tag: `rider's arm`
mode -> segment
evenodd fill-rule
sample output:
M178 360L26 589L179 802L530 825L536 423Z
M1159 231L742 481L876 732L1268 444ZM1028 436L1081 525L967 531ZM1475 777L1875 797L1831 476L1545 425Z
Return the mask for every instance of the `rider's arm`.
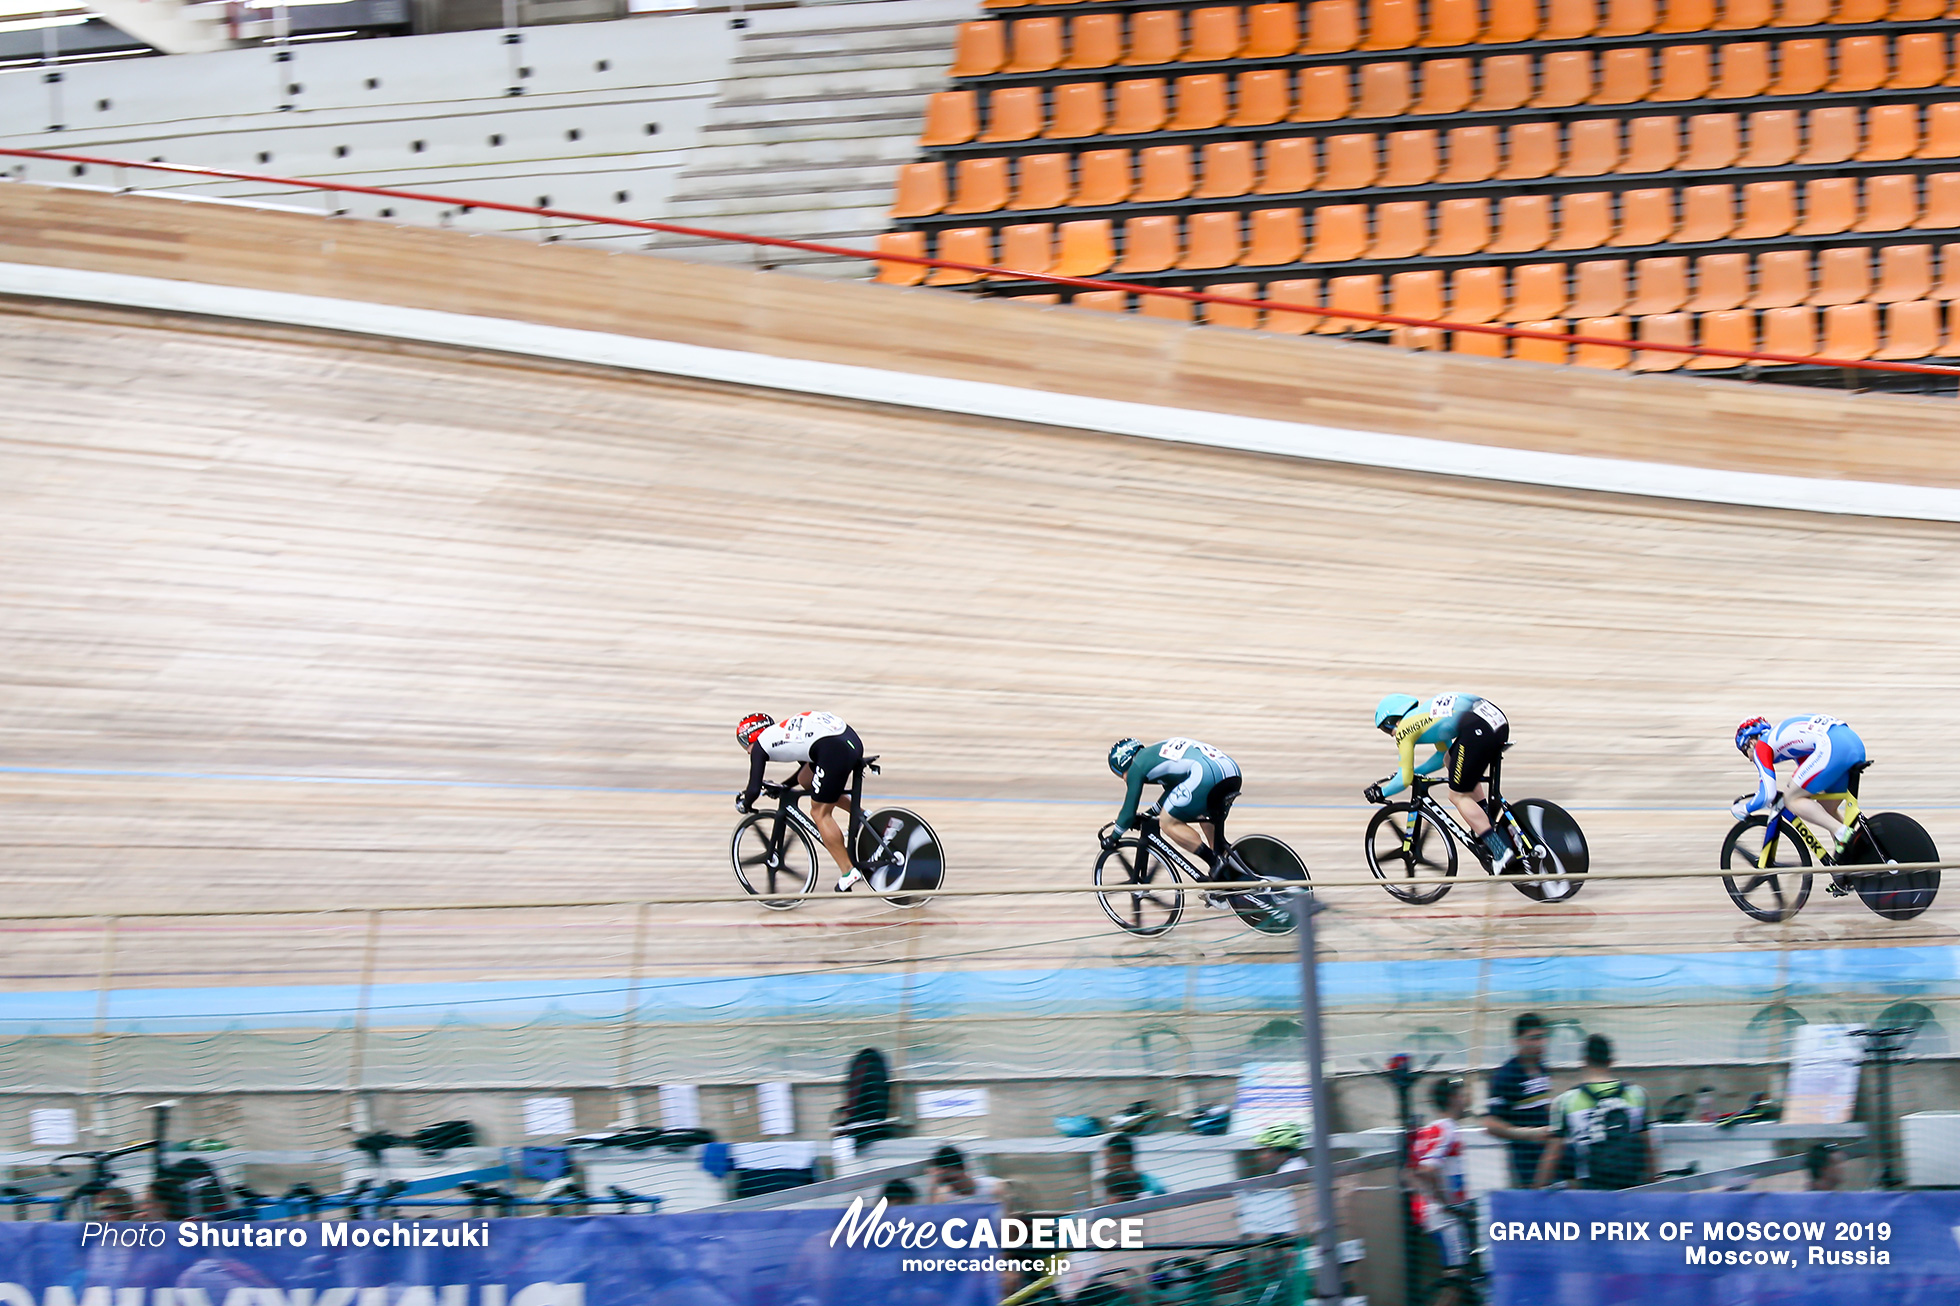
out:
M1431 725L1431 718L1426 714L1412 721L1404 720L1399 726L1395 735L1399 756L1399 772L1381 786L1383 796L1388 796L1401 792L1412 784L1417 771L1414 761L1415 750L1422 734ZM1434 758L1421 768L1425 774L1434 769Z
M1115 820L1115 826L1118 832L1124 831L1133 826L1149 768L1140 755L1132 764L1126 776L1126 791L1124 801Z
M760 794L769 757L758 741L750 746L750 773L743 797L746 805L752 805Z
M1774 750L1766 739L1752 740L1747 755L1759 774L1757 792L1747 801L1746 810L1751 813L1765 810L1773 803L1776 790L1776 776L1774 766Z

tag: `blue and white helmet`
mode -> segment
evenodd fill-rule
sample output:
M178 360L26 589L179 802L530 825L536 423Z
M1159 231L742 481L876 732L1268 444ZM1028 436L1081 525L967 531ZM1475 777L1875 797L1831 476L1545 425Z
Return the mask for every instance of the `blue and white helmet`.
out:
M1125 776L1131 764L1144 747L1140 740L1133 738L1125 738L1113 745L1108 754L1108 766L1113 774L1120 777Z

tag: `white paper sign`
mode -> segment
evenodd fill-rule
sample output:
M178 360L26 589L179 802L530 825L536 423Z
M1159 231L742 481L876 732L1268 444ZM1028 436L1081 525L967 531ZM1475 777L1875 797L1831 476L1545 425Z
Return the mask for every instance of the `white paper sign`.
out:
M658 1094L663 1127L670 1129L694 1129L700 1127L700 1116L698 1086L689 1084L660 1085Z
M792 1087L787 1083L761 1083L757 1087L758 1112L760 1132L769 1136L793 1135L795 1129Z
M1312 1118L1311 1090L1305 1062L1246 1063L1241 1070L1231 1123L1233 1134L1253 1134L1268 1125L1286 1123L1298 1125L1304 1130L1310 1129Z
M555 1096L551 1097L532 1097L524 1099L523 1108L524 1127L527 1136L559 1135L575 1132L572 1098Z
M32 1146L71 1146L77 1143L77 1119L75 1110L66 1108L33 1109L30 1113L30 1135Z
M950 1089L925 1089L917 1091L914 1111L919 1119L932 1119L983 1117L990 1113L989 1091L985 1088L954 1088Z
M1858 1090L1862 1050L1849 1025L1805 1025L1796 1029L1782 1117L1783 1122L1805 1124L1842 1123L1851 1119Z

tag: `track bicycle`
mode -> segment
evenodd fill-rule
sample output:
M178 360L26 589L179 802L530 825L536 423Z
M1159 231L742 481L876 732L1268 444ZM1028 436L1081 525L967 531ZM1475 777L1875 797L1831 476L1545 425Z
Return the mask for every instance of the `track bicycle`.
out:
M1854 833L1841 851L1833 852L1806 823L1786 810L1784 792L1778 792L1770 809L1736 822L1722 844L1721 864L1725 889L1737 908L1758 921L1778 922L1795 916L1808 901L1812 887L1811 864L1833 871L1826 892L1835 897L1855 892L1871 911L1890 920L1911 920L1932 906L1941 879L1938 869L1880 873L1840 870L1835 868L1938 861L1939 855L1931 837L1916 820L1900 812L1860 813L1858 806L1859 780L1871 761L1853 767L1845 793L1816 796L1841 803L1841 817Z
M1289 846L1271 835L1251 834L1225 844L1222 821L1217 823L1217 835L1223 846L1216 872L1195 866L1187 853L1162 833L1158 809L1153 807L1139 813L1136 832L1116 838L1105 835L1093 875L1102 909L1117 926L1134 935L1151 938L1169 932L1183 916L1185 880L1203 892L1208 906L1228 906L1242 921L1261 933L1281 935L1295 928L1286 892L1230 892L1225 886L1242 882L1306 882L1309 878L1305 864Z
M1449 892L1458 867L1458 845L1468 849L1488 875L1493 873L1491 857L1482 840L1467 829L1454 808L1430 793L1442 778L1416 776L1407 801L1386 802L1370 817L1364 843L1369 869L1393 897L1410 904L1433 904ZM1567 902L1583 888L1584 880L1546 877L1583 877L1589 869L1589 849L1582 829L1568 811L1544 799L1526 798L1512 802L1501 797L1501 756L1489 769L1489 797L1484 806L1517 855L1504 873L1521 893L1537 902Z
M735 877L746 892L759 898L765 907L784 911L799 906L803 899L774 897L783 893L811 893L818 887L821 834L812 818L798 804L812 790L789 782L763 784L763 794L778 801L778 807L753 810L736 826L730 845ZM906 809L886 808L864 816L862 791L865 770L881 775L876 756L863 759L853 769L846 840L855 868L864 875L873 892L895 906L912 907L927 900L907 893L940 888L943 882L944 858L940 840L924 819Z

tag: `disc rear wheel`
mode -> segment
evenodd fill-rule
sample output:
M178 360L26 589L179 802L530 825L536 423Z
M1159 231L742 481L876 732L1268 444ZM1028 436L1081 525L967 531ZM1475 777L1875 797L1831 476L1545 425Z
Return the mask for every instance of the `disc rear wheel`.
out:
M1928 833L1912 818L1901 813L1881 812L1866 818L1865 827L1854 836L1841 861L1845 864L1868 865L1938 861L1938 852ZM1920 870L1880 876L1862 875L1853 878L1858 894L1868 908L1885 919L1908 921L1931 907L1941 879L1939 870Z
M737 825L730 846L735 875L745 891L762 899L762 905L781 911L800 906L802 899L776 899L772 895L787 893L807 893L815 890L818 877L817 849L807 834L797 825L785 823L783 846L779 853L770 846L778 815L775 810L754 811Z
M1736 906L1754 919L1775 923L1793 917L1808 902L1813 878L1806 870L1811 864L1810 852L1801 839L1779 827L1767 859L1762 854L1770 826L1767 816L1758 814L1734 825L1723 843L1721 854L1725 889Z
M1506 874L1517 876L1514 887L1536 902L1567 902L1583 888L1584 880L1539 879L1535 877L1549 875L1585 876L1589 868L1589 851L1584 834L1575 819L1561 807L1542 799L1524 799L1510 805L1530 844L1526 855Z
M944 854L936 834L924 820L908 810L892 808L873 812L859 828L855 852L858 864L865 869L870 886L894 906L913 907L930 900L907 895L905 891L938 889L943 884Z
M1139 837L1123 838L1101 853L1094 871L1095 885L1110 890L1098 894L1098 899L1111 921L1128 932L1146 938L1164 934L1179 922L1183 908L1183 894L1178 873L1173 863L1146 851Z
M1309 877L1303 862L1288 845L1270 836L1254 834L1245 836L1232 844L1226 863L1234 879L1253 879L1282 883L1307 881ZM1295 927L1289 899L1294 895L1286 892L1235 893L1229 900L1233 911L1250 927L1262 933L1280 935L1291 932Z

